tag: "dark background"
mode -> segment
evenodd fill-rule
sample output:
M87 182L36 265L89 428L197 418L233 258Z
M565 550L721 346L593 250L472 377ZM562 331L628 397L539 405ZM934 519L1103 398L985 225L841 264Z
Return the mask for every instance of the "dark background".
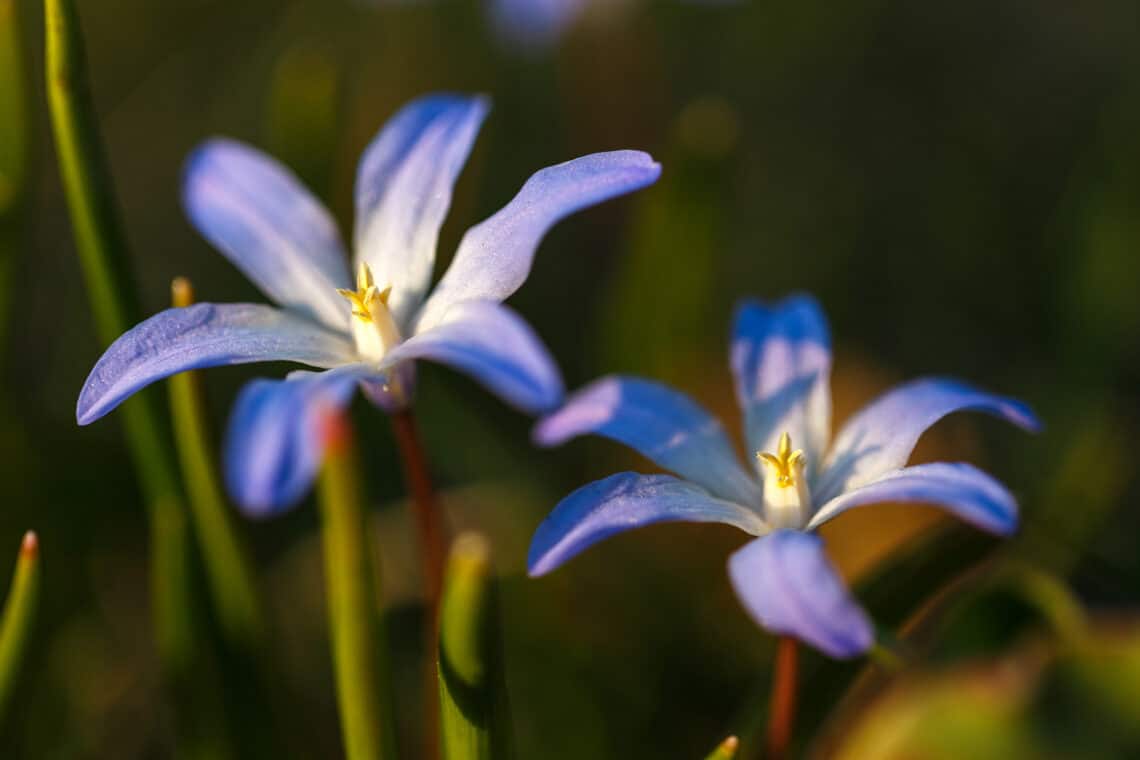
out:
M374 132L405 100L436 89L488 93L494 107L462 179L440 243L439 272L466 228L500 208L534 170L592 151L646 149L665 165L657 186L563 222L542 243L531 278L511 302L546 339L572 388L614 370L654 376L692 393L737 429L726 354L729 317L737 298L810 290L830 314L837 356L833 384L840 418L895 381L923 374L953 375L1030 402L1047 424L1036 438L989 420L963 416L941 423L923 440L919 458L969 459L1003 479L1020 498L1033 559L1067 576L1090 609L1135 607L1140 569L1135 469L1140 369L1140 51L1136 3L986 2L628 3L585 17L554 48L523 51L499 43L474 2L384 6L331 2L80 0L94 92L128 231L139 292L147 314L166 307L171 277L189 275L203 301L264 300L188 223L177 198L182 161L200 140L221 133L264 147L294 168L330 205L348 232L355 161ZM417 405L431 457L456 525L482 528L495 542L502 581L506 660L521 758L700 757L727 733L761 728L772 640L744 617L726 582L723 562L744 537L724 527L665 526L610 540L544 580L528 581L523 571L529 535L559 498L591 478L647 465L607 442L589 440L546 453L528 445L529 422L455 373L425 365ZM114 415L82 430L73 421L78 390L99 355L58 178L43 94L41 9L34 2L17 2L26 46L31 168L23 208L5 221L3 383L0 404L0 548L14 556L24 529L40 533L45 570L43 610L16 711L2 730L6 757L163 757L169 754L171 714L163 698L148 623L146 517ZM281 730L305 757L339 752L315 511L307 504L271 522L241 522L274 605L283 696L306 717ZM404 734L411 737L419 701L414 567L394 444L384 415L361 404L357 415L391 617ZM963 571L990 543L966 531L950 546L928 537L942 525L925 508L888 506L839 519L826 534L836 560L854 579L901 557ZM813 733L857 668L809 655L799 740ZM251 376L284 374L286 367L262 366L205 373L219 436L233 394ZM917 572L908 578L915 600L934 588Z

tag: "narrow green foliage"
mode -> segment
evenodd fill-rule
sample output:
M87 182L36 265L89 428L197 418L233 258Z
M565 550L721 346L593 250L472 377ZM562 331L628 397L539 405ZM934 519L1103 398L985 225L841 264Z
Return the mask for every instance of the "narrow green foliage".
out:
M127 267L126 246L89 90L81 34L73 0L45 0L46 79L52 122L62 179L98 336L107 345L138 321L139 313ZM153 592L159 648L168 667L188 667L192 658L190 581L188 540L174 455L160 420L155 395L144 391L125 403L119 412L152 516Z
M444 760L477 760L487 758L506 758L512 755L507 697L503 670L495 588L489 545L481 535L464 533L454 541L448 564L440 613L440 634L438 668L440 689L442 753Z
M22 222L20 212L26 192L27 160L29 151L28 106L25 88L25 69L16 0L0 0L0 343L6 337L10 321L8 317L15 260L21 245Z
M35 533L29 531L25 536L21 545L12 582L4 608L0 631L0 717L6 716L23 663L39 604L40 568L38 539Z
M163 420L157 388L134 395L115 415L121 418L150 517L150 578L153 621L157 647L178 714L178 756L222 758L231 756L220 709L215 665L201 643L206 636L195 593L194 556L173 446ZM90 92L82 36L74 0L45 0L45 68L47 95L60 172L97 336L106 346L141 319L129 271L127 247Z
M711 753L706 756L706 760L730 760L735 757L739 746L739 741L736 736L729 736Z
M175 441L189 498L190 512L200 545L211 593L224 633L231 644L246 652L253 652L264 643L263 612L251 564L238 535L226 501L215 462L215 453L211 444L200 378L197 372L189 371L172 376L168 382ZM194 294L190 281L178 277L172 284L172 304L178 308L194 304Z
M394 757L392 721L381 696L381 683L386 673L381 632L374 589L375 565L370 554L352 431L347 420L330 413L322 434L327 436L326 458L320 481L320 495L328 612L343 742L348 760L372 760L383 757Z
M27 108L24 77L25 73L16 4L15 0L0 0L0 219L8 215L18 204L24 188L28 147Z
M47 89L60 170L98 337L106 346L141 319L133 284L129 274L127 249L89 89L81 35L73 0L45 0L46 54ZM155 394L143 392L124 404L120 413L125 422L128 439L149 502L155 507L169 503L173 509L181 503L173 453L161 428Z

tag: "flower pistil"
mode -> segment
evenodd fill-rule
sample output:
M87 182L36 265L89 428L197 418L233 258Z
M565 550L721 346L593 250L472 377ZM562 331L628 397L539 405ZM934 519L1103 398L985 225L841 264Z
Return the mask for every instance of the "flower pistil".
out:
M809 487L805 475L806 457L802 449L793 450L789 433L783 432L779 439L776 453L760 452L756 454L757 459L763 466L763 484L764 508L766 519L776 528L800 528L811 506Z
M388 300L392 289L390 285L381 289L376 286L368 263L362 262L358 266L356 290L338 289L338 293L350 302L352 310L352 332L357 349L364 358L374 361L380 361L390 348L401 341L400 332L388 306Z

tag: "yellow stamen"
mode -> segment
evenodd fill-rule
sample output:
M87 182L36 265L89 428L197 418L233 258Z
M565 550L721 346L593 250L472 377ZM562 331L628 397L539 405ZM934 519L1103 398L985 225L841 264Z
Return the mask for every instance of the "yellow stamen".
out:
M361 261L357 273L357 290L337 289L338 293L349 301L352 307L352 315L364 322L372 322L378 305L387 308L389 297L392 289L390 285L378 292L372 274L367 263Z
M757 459L773 468L777 476L777 482L780 487L790 487L795 486L797 477L802 474L805 461L805 454L801 449L792 450L789 433L783 432L779 440L776 455L765 452L757 452Z

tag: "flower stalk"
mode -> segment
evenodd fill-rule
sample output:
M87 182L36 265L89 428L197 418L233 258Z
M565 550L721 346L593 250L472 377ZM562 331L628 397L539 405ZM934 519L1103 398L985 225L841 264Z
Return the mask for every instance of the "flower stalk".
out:
M0 717L6 716L24 660L39 604L40 574L39 544L37 534L28 530L22 541L13 578L0 623Z
M330 413L324 420L326 455L319 486L329 623L343 743L348 760L372 760L395 757L392 728L395 723L385 711L386 703L381 698L381 684L386 674L382 657L383 631L379 624L374 583L376 567L370 554L358 472L358 461L351 425L340 414Z
M392 414L392 422L403 466L406 484L412 493L424 586L425 603L433 620L439 607L446 541L446 532L439 503L434 488L427 460L413 412L408 408Z
M448 562L445 588L441 606L438 667L442 752L443 760L479 760L507 758L512 755L505 677L502 668L501 640L497 616L496 595L489 543L480 534L468 533L458 537L453 544Z
M769 760L782 760L787 757L793 728L797 695L798 667L798 645L795 638L788 636L780 636L777 640L771 695L769 702L769 721L766 742L765 757Z

